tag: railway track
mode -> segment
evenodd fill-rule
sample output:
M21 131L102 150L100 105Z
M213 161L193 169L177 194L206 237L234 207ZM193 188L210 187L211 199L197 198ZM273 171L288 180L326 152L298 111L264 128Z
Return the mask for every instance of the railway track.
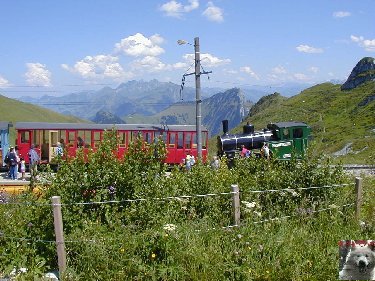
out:
M346 164L348 165L343 165L343 169L349 173L353 174L356 176L363 174L370 176L374 176L375 178L375 165L364 165L350 164Z

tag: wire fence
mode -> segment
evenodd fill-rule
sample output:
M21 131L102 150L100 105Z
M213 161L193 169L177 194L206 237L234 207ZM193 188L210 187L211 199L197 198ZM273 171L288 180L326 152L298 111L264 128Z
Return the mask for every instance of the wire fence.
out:
M143 198L128 199L118 200L97 201L85 202L76 202L60 203L61 206L84 205L116 204L137 202L156 201L165 201L180 200L196 198L201 198L218 196L225 195L231 195L239 193L244 193L239 191L237 192L230 192L213 193L203 194L186 195L174 196L161 197ZM321 186L317 187L317 186L310 187L296 188L272 189L260 190L251 190L245 192L247 193L253 193L286 192L284 191L291 192L298 190L322 189L335 188L339 188L356 185L352 183L350 184L337 184ZM51 203L46 203L24 202L0 202L0 204L11 205L34 206L51 206Z
M53 204L42 204L31 202L4 202L0 205L42 206L52 206L54 217L54 225L56 241L49 240L38 238L16 237L0 232L0 240L5 239L19 242L55 244L57 253L59 272L64 272L66 268L66 257L65 244L70 243L96 243L99 241L94 239L72 240L64 240L63 229L63 223L61 207L68 207L74 205L114 204L118 204L126 202L162 201L169 202L173 200L183 200L195 198L207 198L217 196L232 195L233 224L225 227L218 227L218 229L231 229L243 226L250 223L241 224L240 203L240 193L238 185L231 185L231 192L214 193L163 197L130 199L122 200L83 202L79 202L61 203L59 195L51 198ZM362 179L356 178L355 184L356 198L355 203L347 204L340 206L334 206L317 210L311 210L306 214L310 215L335 209L349 207L355 205L355 214L357 219L359 219L362 196ZM332 185L308 187L291 189L290 188L278 189L258 190L246 191L252 193L281 192L293 192L296 190L304 190L326 188L334 188L350 186L353 184L342 184L338 185ZM290 215L266 219L259 221L250 222L255 225L270 222L279 221L295 217L305 215L297 212ZM208 230L214 230L217 228L205 229ZM107 241L107 239L101 241Z

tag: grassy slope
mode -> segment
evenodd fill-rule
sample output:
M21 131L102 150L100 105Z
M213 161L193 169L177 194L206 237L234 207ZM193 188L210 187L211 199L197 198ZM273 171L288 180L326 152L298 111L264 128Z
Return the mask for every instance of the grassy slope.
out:
M14 124L21 121L30 122L64 122L69 123L86 122L90 122L72 116L68 116L54 112L50 110L46 109L27 103L22 102L2 96L0 94L0 121L12 122ZM14 126L11 130L11 143L14 142Z
M359 103L367 97L375 94L375 82L370 82L350 91L341 91L340 86L329 83L320 84L305 90L298 95L292 97L287 99L279 99L274 103L257 111L253 116L247 118L244 123L249 122L254 124L257 129L263 128L270 122L287 121L292 120L305 122L311 126L315 144L318 153L332 153L341 149L348 143L353 143L352 147L355 152L339 158L341 160L347 163L374 163L374 158L368 159L375 156L375 134L373 130L375 125L375 100L371 101L365 106L359 106ZM233 131L241 131L242 124Z

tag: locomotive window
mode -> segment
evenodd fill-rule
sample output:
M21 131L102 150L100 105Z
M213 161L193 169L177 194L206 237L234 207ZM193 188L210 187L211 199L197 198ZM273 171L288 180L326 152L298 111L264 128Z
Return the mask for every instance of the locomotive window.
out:
M295 128L297 129L293 129L293 138L302 138L303 136L303 132L302 128Z
M29 143L30 139L30 132L28 131L24 131L22 132L21 133L21 143Z
M284 128L283 130L283 134L284 138L285 139L290 137L289 133L289 129L288 128Z

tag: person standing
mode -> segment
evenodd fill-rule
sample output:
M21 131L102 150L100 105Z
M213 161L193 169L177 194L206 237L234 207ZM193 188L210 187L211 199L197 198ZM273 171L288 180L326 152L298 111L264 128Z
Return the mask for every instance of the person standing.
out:
M18 157L15 151L14 147L11 147L10 149L9 158L10 172L10 176L12 180L17 180L18 176Z
M63 148L60 142L57 142L57 146L56 153L58 157L62 157L63 155Z
M28 153L29 159L29 167L31 178L35 180L35 179L37 172L37 166L40 160L39 156L36 150L34 145L31 145L31 147Z
M213 160L211 162L211 168L214 170L218 170L220 167L220 163L218 157L219 156L213 156Z
M21 157L20 162L20 171L22 175L21 180L25 181L26 180L25 175L26 170L26 166L24 158Z
M264 157L268 160L269 160L270 152L269 148L267 143L264 143L262 150L263 150Z

